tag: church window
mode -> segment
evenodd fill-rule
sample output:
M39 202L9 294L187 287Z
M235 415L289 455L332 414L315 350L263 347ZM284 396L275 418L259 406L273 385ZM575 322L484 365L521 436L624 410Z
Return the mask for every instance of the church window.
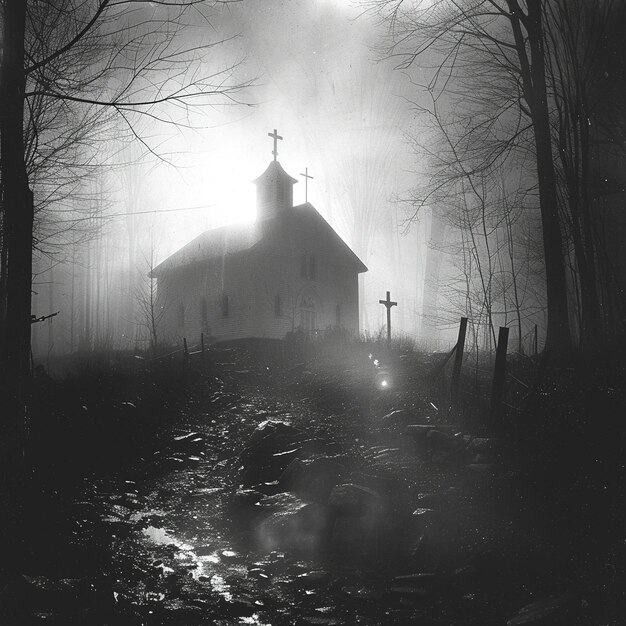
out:
M282 315L282 303L280 295L277 294L275 297L274 306L274 311L275 317L281 317Z
M183 302L179 302L178 313L178 325L179 327L183 327L185 323L185 308Z
M224 294L221 299L220 305L221 307L221 314L223 318L225 318L229 316L229 300L228 295Z
M315 256L311 255L309 261L309 279L312 280L316 280L316 261Z
M301 257L301 278L305 279L308 277L307 274L307 257L304 253Z
M337 327L341 326L341 305L337 304L335 309L336 325Z

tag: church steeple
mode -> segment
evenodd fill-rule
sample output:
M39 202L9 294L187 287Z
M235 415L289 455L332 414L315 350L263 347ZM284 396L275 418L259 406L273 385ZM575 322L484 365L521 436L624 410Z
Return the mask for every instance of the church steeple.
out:
M273 160L262 175L253 182L257 185L257 220L259 221L276 217L283 211L293 207L293 185L298 181L287 174L277 160L277 140L281 138L275 128L273 133L267 133L274 141Z

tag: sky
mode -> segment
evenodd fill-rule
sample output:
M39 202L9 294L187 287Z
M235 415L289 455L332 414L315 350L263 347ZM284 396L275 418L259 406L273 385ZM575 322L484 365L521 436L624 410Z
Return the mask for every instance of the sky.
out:
M410 331L416 305L415 233L395 241L377 241L367 247L355 234L357 224L371 222L370 230L388 229L403 219L402 208L395 200L414 184L412 155L405 136L411 127L413 114L408 102L410 82L378 51L386 29L351 2L339 0L251 0L226 5L213 17L211 37L229 38L229 42L215 49L215 58L205 60L209 67L240 61L233 79L255 83L239 96L244 104L201 109L193 114L192 128L154 127L146 135L170 163L160 162L149 155L142 162L136 211L204 207L196 210L157 213L141 219L141 228L156 234L156 259L161 261L207 228L255 218L255 188L252 183L265 169L272 158L273 140L267 135L275 129L284 139L278 142L278 159L287 172L299 180L294 189L294 204L305 201L304 169L313 177L308 186L308 199L371 269L363 281L361 297L371 302L371 312L363 324L373 328L384 325L384 310L377 303L387 290L400 291L407 306L399 315L399 321ZM117 202L123 207L128 201L128 190L122 181L118 189ZM407 272L393 270L390 263L408 255ZM189 38L198 36L192 27Z
M255 181L272 161L273 140L268 136L275 128L283 139L278 142L278 159L287 173L300 181L294 186L294 205L305 201L304 169L309 172L308 199L370 269L360 280L361 329L375 334L385 327L385 309L378 302L388 290L399 305L394 311L394 332L402 331L414 336L419 328L427 231L419 224L401 236L405 208L398 202L415 183L415 157L405 135L413 131L414 114L408 101L413 97L410 81L376 50L384 40L385 28L348 0L248 0L232 3L218 3L210 22L193 20L179 33L182 46L225 39L202 58L201 70L207 73L235 64L232 81L253 84L237 95L239 103L194 108L182 125L158 124L148 117L136 118L135 130L155 153L150 153L137 141L110 141L117 167L103 168L99 188L106 190L108 220L103 220L102 237L67 255L68 268L57 267L58 257L37 278L34 308L39 311L63 310L70 332L59 324L37 329L35 347L47 350L69 332L74 346L79 328L86 326L81 302L106 300L109 319L99 319L96 304L90 324L131 326L135 313L124 309L135 281L147 280L149 258L154 266L207 229L255 218ZM126 339L128 330L115 330L114 343ZM55 285L55 301L47 297L46 283ZM134 213L131 234L125 212Z
M338 0L252 0L225 6L213 22L221 36L238 36L219 51L229 59L242 59L235 78L256 83L240 97L254 106L229 106L204 109L193 117L194 129L157 128L154 143L173 165L151 161L139 201L156 209L211 205L206 211L178 214L170 220L171 234L167 248L178 246L208 226L254 218L255 187L250 183L263 172L272 157L272 139L267 136L275 127L283 138L278 144L279 160L286 171L299 180L294 191L294 202L304 202L305 188L301 174L306 167L314 178L309 184L308 198L345 238L350 240L350 224L341 206L346 186L354 185L353 161L358 160L365 177L370 163L393 161L393 176L384 180L390 195L398 191L399 179L409 168L410 153L406 149L403 135L409 108L402 100L403 76L392 71L391 63L378 61L372 46L379 42L379 27L368 17L359 18L359 8Z

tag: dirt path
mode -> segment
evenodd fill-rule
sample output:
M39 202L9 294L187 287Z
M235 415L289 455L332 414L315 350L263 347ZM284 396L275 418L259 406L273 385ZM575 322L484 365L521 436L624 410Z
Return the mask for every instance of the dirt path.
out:
M156 450L114 478L89 482L81 502L75 502L75 528L66 556L92 554L89 568L73 578L27 576L7 594L28 604L24 623L153 626L207 624L346 624L493 625L593 623L580 610L582 597L557 563L556 550L527 515L514 474L503 461L504 444L456 432L429 397L414 367L398 362L376 369L367 358L326 361L271 371L231 349L214 357L211 369L190 387L175 429L165 431ZM519 608L537 601L518 615Z

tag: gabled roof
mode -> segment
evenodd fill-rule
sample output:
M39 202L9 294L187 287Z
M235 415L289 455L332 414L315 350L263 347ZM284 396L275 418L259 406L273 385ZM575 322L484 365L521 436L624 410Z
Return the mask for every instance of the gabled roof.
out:
M180 267L197 263L213 258L235 254L249 249L257 243L261 238L262 229L259 227L259 223L243 223L230 225L206 231L185 245L154 268L150 273L150 277L156 277Z
M367 272L368 269L356 254L335 231L332 227L317 210L312 204L307 202L300 205L294 206L292 211L310 215L325 232L330 239L340 252L344 254L356 267L358 273Z
M293 207L284 211L276 217L252 223L234 224L207 231L198 236L162 262L150 272L150 277L157 277L178 268L220 257L230 256L253 249L272 248L273 235L279 238L285 235L285 229L296 227L299 220L311 219L327 238L329 242L347 262L354 266L358 273L366 272L367 268L358 257L310 203L305 203Z

